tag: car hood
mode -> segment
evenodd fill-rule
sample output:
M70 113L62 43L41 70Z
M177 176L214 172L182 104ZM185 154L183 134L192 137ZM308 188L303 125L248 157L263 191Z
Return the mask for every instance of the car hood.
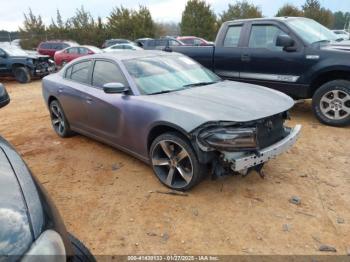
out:
M28 211L21 188L17 179L16 175L2 146L4 141L0 138L0 255L22 255L30 246L32 242L32 236L29 216Z
M30 55L26 56L11 56L12 59L16 59L20 60L25 59L42 60L48 60L50 57L46 55Z
M188 113L193 119L193 123L200 119L201 122L216 121L222 121L245 122L260 119L286 111L294 105L294 101L288 96L280 92L263 87L255 85L231 81L223 81L218 83L204 86L196 87L180 91L170 93L155 95L141 96L150 101L166 107L170 107L178 111L185 117L184 113Z

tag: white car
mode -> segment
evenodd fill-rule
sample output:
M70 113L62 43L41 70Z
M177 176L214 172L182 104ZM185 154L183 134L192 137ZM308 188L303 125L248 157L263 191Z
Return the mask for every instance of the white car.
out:
M334 34L335 33L339 39L340 38L341 38L345 40L349 40L350 39L350 35L347 31L343 30L332 30Z
M104 49L102 50L106 52L111 52L131 50L143 50L142 48L137 46L133 44L130 44L125 43L121 44L116 44L111 46Z

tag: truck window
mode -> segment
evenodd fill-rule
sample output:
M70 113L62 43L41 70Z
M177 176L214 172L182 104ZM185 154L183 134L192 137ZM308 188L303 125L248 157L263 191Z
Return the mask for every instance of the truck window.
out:
M237 47L238 45L239 40L242 27L241 25L237 26L230 26L227 31L224 41L224 47Z
M253 25L251 31L249 42L249 47L252 48L264 48L275 51L281 51L284 49L281 47L276 46L276 41L278 36L285 33L277 27L273 25Z

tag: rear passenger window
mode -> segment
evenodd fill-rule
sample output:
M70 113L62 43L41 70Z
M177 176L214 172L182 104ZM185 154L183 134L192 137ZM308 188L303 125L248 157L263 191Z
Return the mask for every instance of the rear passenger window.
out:
M89 72L92 62L90 61L86 61L78 63L77 63L72 66L72 70L70 78L71 80L86 84L90 84L89 81Z
M249 42L249 47L252 48L265 48L274 51L281 51L284 49L281 47L276 46L276 41L278 36L286 33L284 33L284 32L277 27L273 25L253 25L251 31Z
M240 38L240 34L241 32L242 26L232 26L228 28L224 41L224 47L237 47Z
M115 82L121 83L127 86L127 83L121 71L118 66L111 62L105 61L96 61L95 64L93 74L93 86L100 87L102 88L104 84L109 83L117 83Z

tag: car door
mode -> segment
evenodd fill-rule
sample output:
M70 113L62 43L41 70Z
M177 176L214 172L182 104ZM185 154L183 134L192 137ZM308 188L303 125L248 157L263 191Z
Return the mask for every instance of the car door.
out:
M87 89L87 111L89 132L110 143L119 145L123 145L123 141L119 141L124 129L123 105L127 102L129 96L122 94L108 94L103 91L104 84L109 83L121 83L126 86L129 86L122 72L119 67L114 61L97 59L94 64L94 67L92 75L92 86Z
M73 48L69 48L67 53L68 57L68 60L69 62L79 57L80 56L79 51L80 50L76 47L71 47Z
M267 23L253 22L250 26L249 33L244 44L248 47L243 49L241 60L244 64L241 70L240 78L245 81L273 88L288 93L293 92L293 87L298 81L301 75L306 71L309 64L305 61L303 45L296 36L291 33L288 29L276 23ZM284 51L283 47L277 46L276 42L278 35L289 35L294 41L293 51Z
M59 85L57 92L58 92L58 99L62 106L66 116L70 124L73 129L77 129L85 131L88 130L87 109L87 100L88 102L87 90L91 82L91 74L92 70L93 62L92 60L82 60L70 66L65 70L64 75L63 81Z
M6 74L10 72L8 64L8 56L6 52L2 49L0 47L0 73L2 74Z
M239 74L244 64L241 59L241 55L243 51L242 41L244 33L244 24L234 24L228 26L223 38L218 40L219 42L215 49L214 60L214 68L215 73L224 78L229 79L235 80L239 78Z

